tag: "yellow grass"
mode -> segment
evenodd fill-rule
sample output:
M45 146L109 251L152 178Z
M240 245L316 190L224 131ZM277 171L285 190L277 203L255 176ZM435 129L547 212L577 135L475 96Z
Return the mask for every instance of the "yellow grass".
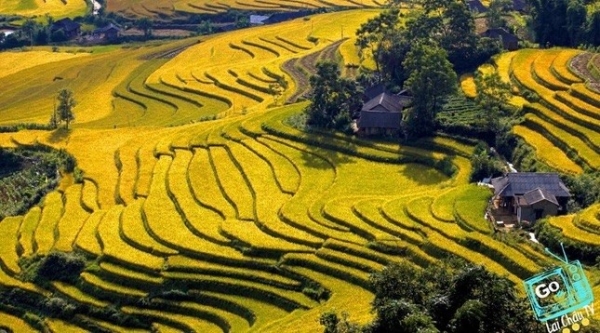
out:
M582 173L582 168L570 159L564 152L549 141L546 137L524 126L518 125L513 127L513 132L527 141L526 142L533 146L536 152L536 156L546 164L559 170L570 173Z
M147 294L147 292L129 287L125 287L111 282L106 281L95 275L88 272L82 272L81 275L82 280L86 283L102 290L126 296L141 297L145 297Z
M506 52L494 57L493 61L496 67L497 71L504 82L509 83L511 82L510 75L510 68L514 57L517 53L517 51L510 52Z
M87 253L98 256L101 255L102 251L101 246L97 237L97 227L105 215L105 211L96 211L90 215L83 225L75 241L74 246L78 249L82 250Z
M41 217L41 209L37 206L33 206L27 213L24 217L19 232L18 240L20 245L23 250L23 256L28 256L32 255L35 251L34 242L34 234Z
M224 148L216 147L210 147L211 162L214 167L223 195L236 207L236 218L243 220L253 220L256 218L255 213L254 199L252 193L241 172L235 165Z
M44 322L49 328L51 332L56 332L56 333L60 332L69 333L83 333L87 332L86 330L82 328L59 319L49 318L45 318Z
M2 78L26 69L34 67L42 64L58 62L62 60L80 57L89 56L89 53L69 53L61 52L39 51L26 51L22 52L4 52L0 53L0 78Z
M460 76L460 85L462 90L465 95L466 96L470 98L475 98L477 95L476 86L474 80L473 74L471 73L465 73Z
M591 233L579 228L574 224L573 220L575 216L572 214L562 216L550 217L548 220L551 225L560 229L561 229L563 235L566 237L585 244L592 246L596 246L600 245L600 239L597 234Z
M20 273L21 269L18 263L19 257L17 253L17 235L22 219L21 215L14 217L7 217L0 222L0 234L4 236L4 241L0 242L0 266L5 267L8 271L9 274L14 275Z
M572 72L569 68L572 58L581 53L581 50L569 49L563 50L557 55L552 64L552 71L556 74L559 79L561 79L567 83L579 83L584 81Z
M32 16L42 16L47 14L54 17L79 16L84 16L87 7L85 2L81 1L67 1L63 2L59 0L30 0L28 1L5 1L0 4L0 13L13 15Z
M562 53L562 49L550 49L543 52L539 52L539 57L533 62L532 70L542 84L554 90L567 90L569 87L569 85L563 82L553 74L552 69L556 60L557 56Z
M117 260L122 261L131 265L144 268L150 270L160 270L164 262L162 258L156 256L142 251L130 246L121 239L119 233L119 220L123 210L122 206L113 206L104 216L97 228L97 233L102 245L102 252L107 256Z
M39 331L35 329L28 324L22 319L16 316L2 312L0 312L0 321L2 324L2 326L7 326L11 330L15 332L32 333Z
M69 187L65 193L65 210L63 216L57 225L57 239L54 248L59 251L68 252L73 251L73 244L77 235L88 217L89 213L85 211L81 205L81 195L82 185L77 184Z
M109 303L104 301L99 300L93 296L88 294L84 293L76 287L66 283L58 281L53 281L52 285L58 292L67 296L70 298L82 303L98 307L105 307L109 305Z
M142 207L144 203L144 199L142 198L131 203L123 209L123 213L120 218L119 233L123 240L132 246L148 253L160 255L166 255L177 254L178 252L158 242L150 236L142 218Z
M44 198L42 213L40 221L35 232L34 240L36 245L36 252L42 254L48 253L54 245L57 225L62 215L64 210L61 193L57 192L52 192Z

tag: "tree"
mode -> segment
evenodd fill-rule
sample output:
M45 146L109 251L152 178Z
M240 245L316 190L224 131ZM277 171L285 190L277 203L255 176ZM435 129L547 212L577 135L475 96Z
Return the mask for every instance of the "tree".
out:
M382 73L381 59L379 53L382 49L381 44L385 41L389 40L392 36L396 35L396 30L400 20L400 15L399 6L398 8L394 6L384 11L379 15L362 24L356 33L357 36L356 45L359 49L359 55L362 61L367 55L366 51L370 51L370 52L374 58L378 73Z
M447 7L443 15L445 23L443 27L443 34L441 39L440 46L445 49L448 54L449 61L453 64L455 69L460 70L468 68L473 66L473 61L477 55L478 37L475 32L475 22L465 2L451 2Z
M483 111L480 118L483 130L498 134L501 128L500 123L501 117L508 113L508 102L511 95L509 84L503 81L498 73L494 71L492 74L484 74L478 73L475 78L475 83L477 91L477 95L475 99Z
M447 58L447 53L436 44L429 41L416 41L412 48L408 53L403 63L404 68L410 74L405 83L406 88L410 89L413 95L413 107L408 111L406 116L403 121L403 125L405 134L408 138L415 138L430 135L435 131L435 117L438 111L442 109L444 98L456 90L457 76Z
M506 21L502 15L509 7L512 4L510 0L492 0L490 2L487 14L487 18L488 28L498 28L506 26Z
M581 0L575 0L569 2L567 9L566 25L566 29L569 36L571 46L576 46L580 44L584 35L586 20L587 12L585 6Z
M73 92L67 89L63 89L59 91L57 98L58 102L56 117L56 122L65 122L66 126L65 126L68 131L70 121L74 120L74 115L72 111L73 107L77 104L73 97Z
M27 19L23 24L21 27L22 31L26 34L27 38L29 39L30 45L33 45L33 35L37 26L37 23L31 19Z
M152 32L153 24L152 20L147 17L139 18L136 22L136 27L144 32L144 38L148 38L152 36Z
M312 103L306 107L307 121L309 125L326 129L349 130L351 119L351 113L359 109L362 103L357 85L355 81L342 77L337 64L330 62L323 62L316 65L318 73L310 78L310 82L312 89L311 97Z
M587 42L593 45L600 45L600 11L597 11L592 14L587 23L587 27L586 31L587 35Z

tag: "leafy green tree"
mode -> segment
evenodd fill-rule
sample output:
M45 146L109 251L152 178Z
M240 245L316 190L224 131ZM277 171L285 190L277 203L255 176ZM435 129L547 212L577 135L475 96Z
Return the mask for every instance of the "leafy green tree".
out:
M65 122L66 126L65 126L68 131L70 122L74 120L74 115L72 109L76 106L76 102L73 96L73 92L67 89L63 89L59 91L57 98L58 102L56 117L56 122Z
M487 15L486 17L487 19L488 28L494 28L505 27L507 22L503 17L503 13L505 13L511 4L512 4L510 0L492 0L489 5Z
M146 17L145 17L138 19L136 22L136 27L144 32L144 37L149 39L152 35L153 22L150 18Z
M311 97L312 102L305 110L307 117L307 121L309 125L326 129L349 130L349 126L351 121L351 114L359 109L362 103L357 85L355 81L342 77L337 64L330 62L323 62L316 65L318 73L310 78L310 83L312 88Z
M566 16L566 29L569 36L571 46L575 46L579 45L584 37L585 27L587 15L585 4L580 0L574 0L569 2L567 9Z
M588 19L586 32L587 36L586 42L593 45L600 45L600 11L596 11L591 14L590 19Z
M384 11L379 15L368 20L360 26L356 33L357 39L355 44L359 47L359 54L361 61L370 53L373 55L377 68L377 72L381 74L382 72L381 58L379 53L382 49L382 43L396 35L397 29L400 22L400 14L399 7L393 6Z
M404 85L413 93L413 107L408 111L406 116L403 120L403 124L405 135L409 138L415 138L430 135L435 131L435 117L438 111L442 109L444 98L456 90L457 76L447 58L446 52L436 44L424 41L417 41L407 55L403 63L405 70L410 74Z
M443 16L445 24L443 30L444 32L441 39L440 46L447 51L449 60L456 70L468 68L473 66L473 62L477 55L477 47L478 37L475 32L475 23L470 11L465 2L449 2Z
M498 134L502 128L501 123L502 117L508 115L509 110L508 103L511 94L510 89L510 85L502 80L500 76L496 71L490 74L478 74L475 78L475 83L477 91L477 95L475 99L481 108L482 112L480 119L483 130Z
M21 29L23 32L27 37L29 41L30 45L33 45L33 39L34 33L37 27L37 23L31 19L29 18L22 24Z

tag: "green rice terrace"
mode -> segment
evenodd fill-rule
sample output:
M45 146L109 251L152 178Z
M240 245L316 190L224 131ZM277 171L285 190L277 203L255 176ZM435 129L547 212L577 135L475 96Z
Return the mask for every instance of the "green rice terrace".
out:
M4 218L0 224L0 290L11 297L0 305L0 328L16 332L149 332L320 332L319 315L330 310L349 312L351 320L364 324L373 319L370 274L392 263L406 263L423 268L453 255L483 266L521 287L522 281L556 262L545 254L542 247L504 233L496 233L483 216L491 191L468 183L474 144L440 135L404 145L350 137L340 134L299 131L288 119L304 110L308 79L320 59L352 64L357 57L353 39L343 38L341 31L354 32L361 23L380 12L375 8L318 15L279 24L192 39L148 44L86 48L71 55L37 47L22 53L0 52L0 126L48 122L57 90L70 88L78 102L71 131L25 130L0 134L1 147L27 147L39 144L64 149L76 158L82 181L63 176L58 187L25 214ZM535 148L537 156L554 168L572 173L600 168L600 94L586 86L583 74L569 70L569 63L580 54L573 50L523 50L496 58L496 69L519 90L535 91L540 101L525 103L525 122L513 130ZM592 206L580 214L551 219L567 237L596 246L600 243L600 206ZM30 276L31 268L52 259L77 272L40 281ZM598 269L589 267L587 274L597 296L600 292ZM30 67L1 59L37 59ZM449 159L456 170L452 173L441 166ZM282 89L282 95L273 94L274 85ZM33 312L43 308L44 317Z

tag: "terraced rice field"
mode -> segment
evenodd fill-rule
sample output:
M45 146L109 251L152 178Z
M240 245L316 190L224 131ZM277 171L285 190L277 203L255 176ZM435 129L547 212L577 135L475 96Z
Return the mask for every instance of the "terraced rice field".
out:
M201 14L214 14L223 13L229 10L245 10L265 12L273 11L274 12L308 10L313 10L321 8L377 8L383 6L386 1L376 0L305 0L301 1L293 0L247 0L243 1L237 0L222 0L218 1L208 0L182 0L170 1L160 0L156 1L152 0L135 1L127 0L116 0L108 2L108 11L117 12L129 16L148 16L171 15L177 12L181 12Z
M62 69L42 64L1 78L11 83L8 95L1 95L0 123L42 119L48 98L59 84L72 88L90 108L96 99L98 110L78 108L76 126L71 132L24 131L0 134L1 145L41 143L67 150L76 157L85 177L83 184L66 183L23 216L6 218L0 224L4 241L0 247L0 286L42 295L52 294L70 302L100 309L112 306L115 316L102 316L95 312L77 313L69 323L51 316L43 321L48 331L85 331L91 324L116 332L158 331L239 332L321 332L318 317L330 309L349 312L352 320L363 324L372 319L369 274L393 262L408 262L423 268L452 254L483 265L517 284L549 264L541 249L525 244L508 244L496 238L482 214L490 192L467 183L473 147L446 137L430 138L408 146L325 133L307 133L287 125L286 120L307 106L301 102L280 107L264 88L283 79L289 82L279 103L303 92L300 76L285 68L314 66L314 59L336 57L340 21L348 28L377 13L376 9L313 16L309 21L300 20L212 37L191 46L189 41L108 52L64 61ZM80 252L93 262L77 284L54 282L44 288L21 281L19 258L55 250ZM17 331L35 331L31 316L22 316L15 309L0 310L0 326ZM18 73L30 79L36 74L53 88L38 86L24 92ZM449 155L458 172L449 176L430 166ZM32 97L30 113L20 117L16 111L34 89L43 90ZM195 107L199 115L221 114L215 121L191 121ZM185 50L169 61L160 56L186 46ZM138 321L120 322L118 314L127 314ZM596 225L597 216L586 216L587 223ZM309 35L319 38L315 45L306 40ZM60 74L59 83L47 83ZM92 73L87 66L95 67L99 73Z
M585 169L600 169L600 108L598 107L600 95L589 89L582 83L585 79L571 69L570 62L582 52L576 49L555 49L539 50L527 49L503 54L494 59L496 70L504 80L512 85L512 91L525 112L524 122L514 127L514 133L526 140L535 150L538 158L552 168L567 173L580 173ZM467 92L471 92L468 81L463 85ZM528 96L529 100L524 99L523 96ZM530 96L537 96L534 100Z
M10 15L33 16L43 16L47 14L53 17L59 17L57 18L67 17L84 16L87 10L89 4L90 8L92 4L82 0L71 0L67 1L63 0L23 0L19 1L7 0L0 2L0 14Z

